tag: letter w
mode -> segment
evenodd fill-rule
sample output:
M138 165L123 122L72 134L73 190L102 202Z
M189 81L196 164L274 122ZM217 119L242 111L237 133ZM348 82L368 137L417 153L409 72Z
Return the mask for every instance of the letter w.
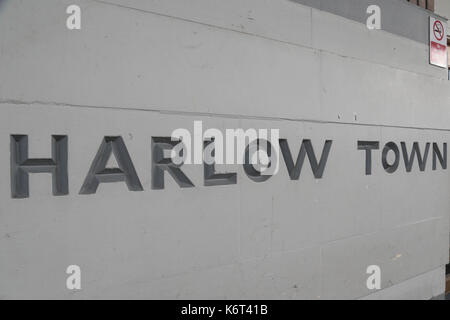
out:
M408 160L408 154L405 142L401 142L402 151L404 159L405 166L407 172L411 172L414 161L415 155L417 154L418 161L419 163L419 167L420 171L424 171L425 170L430 144L431 143L426 143L425 151L424 154L423 158L422 158L419 145L418 142L414 142L410 156Z
M331 148L332 142L331 140L326 140L323 148L321 157L319 163L317 161L314 150L312 145L311 140L307 139L303 140L301 146L295 165L294 164L287 140L285 139L280 139L279 142L280 146L287 169L291 180L298 180L301 172L305 157L307 155L315 178L318 179L322 178L323 174L327 161L329 153Z

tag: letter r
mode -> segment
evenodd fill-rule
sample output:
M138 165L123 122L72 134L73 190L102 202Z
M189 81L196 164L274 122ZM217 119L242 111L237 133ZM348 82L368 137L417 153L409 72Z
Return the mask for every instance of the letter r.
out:
M65 195L69 194L68 187L68 138L64 135L52 135L52 157L45 159L42 158L28 159L28 135L11 135L10 144L11 162L11 190L12 198L29 198L29 173L52 173L52 191L54 196Z

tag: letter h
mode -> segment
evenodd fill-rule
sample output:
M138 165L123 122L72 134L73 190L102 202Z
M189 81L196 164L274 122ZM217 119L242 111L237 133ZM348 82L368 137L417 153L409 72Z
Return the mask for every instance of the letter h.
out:
M31 159L28 158L28 135L11 135L10 143L11 161L11 190L12 198L29 198L29 173L52 173L52 188L54 196L64 195L68 195L68 138L64 135L52 135L52 158L48 159L39 158Z

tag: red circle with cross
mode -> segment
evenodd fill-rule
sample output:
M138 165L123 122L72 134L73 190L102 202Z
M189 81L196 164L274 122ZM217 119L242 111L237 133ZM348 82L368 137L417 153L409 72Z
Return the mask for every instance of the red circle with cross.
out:
M436 20L433 26L433 30L435 38L439 41L441 41L443 39L444 35L444 28L441 22Z

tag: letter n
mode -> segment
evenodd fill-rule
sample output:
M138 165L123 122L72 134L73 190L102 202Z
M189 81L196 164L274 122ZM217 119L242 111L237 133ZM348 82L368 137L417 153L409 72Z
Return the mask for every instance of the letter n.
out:
M11 162L11 190L12 198L29 198L29 173L52 173L52 191L55 196L65 195L69 194L68 187L68 140L67 136L61 135L52 135L52 158L36 158L32 159L28 158L28 135L11 135L10 142Z
M82 194L91 194L95 193L100 183L126 182L127 186L130 191L142 191L143 189L127 149L121 136L110 137L106 136L103 140L95 157L79 193ZM118 168L107 168L106 166L111 154L113 154L118 164Z

